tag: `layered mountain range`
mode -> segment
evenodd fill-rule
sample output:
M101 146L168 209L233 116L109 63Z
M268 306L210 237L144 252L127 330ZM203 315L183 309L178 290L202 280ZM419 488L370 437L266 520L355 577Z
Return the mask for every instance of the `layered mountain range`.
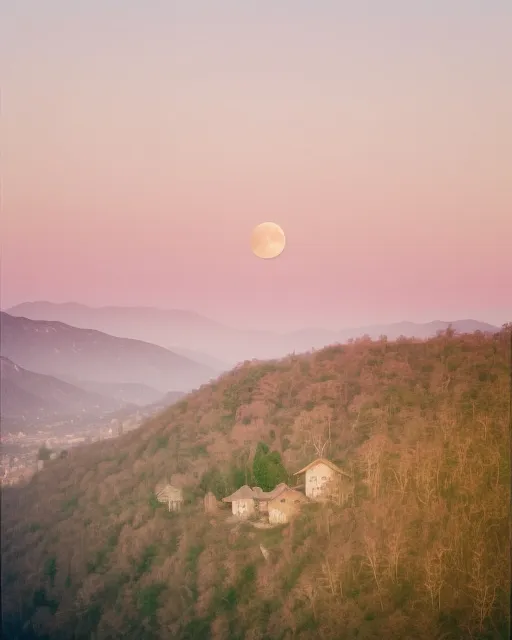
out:
M128 414L137 407L163 407L174 402L178 396L202 385L229 368L228 362L284 356L289 353L346 341L366 334L374 338L384 334L390 339L403 335L424 338L434 335L451 325L459 333L469 333L477 330L494 334L498 329L488 324L470 320L416 324L408 322L334 332L317 329L307 329L289 334L233 329L191 312L145 308L93 308L75 304L27 303L0 314L0 350L2 357L2 404L0 408L3 423L15 421L25 428L30 425L68 416L96 416L121 410ZM177 344L170 350L162 345Z
M218 371L156 345L130 339L116 337L97 331L73 327L60 322L32 320L0 312L1 396L0 412L3 427L28 432L38 425L49 424L64 419L93 419L122 410L123 414L133 413L139 407L166 407L185 392L201 385L217 375Z
M71 376L76 379L111 384L127 383L146 384L163 394L170 390L189 390L215 376L217 372L211 368L159 346L138 340L115 337L96 330L79 328L55 321L35 320L0 312L1 336L0 348L2 355L23 367L34 372L65 378Z
M234 364L249 359L261 359L281 357L293 352L302 352L366 335L377 339L382 333L390 339L395 339L402 335L424 339L435 336L438 331L444 331L450 324L458 333L471 333L477 330L493 333L499 329L491 324L474 320L436 321L421 324L408 322L345 329L338 331L313 328L287 333L234 329L190 311L141 307L107 307L95 308L75 303L28 302L9 308L8 313L13 316L21 316L35 320L59 321L77 327L101 331L113 335L150 342L169 349L218 371L225 370Z
M96 416L115 411L128 403L98 393L89 391L54 377L26 370L5 357L0 356L0 373L1 377L0 392L0 411L3 418L20 420L22 424L31 420L46 421L66 416L79 416L85 412L92 416Z

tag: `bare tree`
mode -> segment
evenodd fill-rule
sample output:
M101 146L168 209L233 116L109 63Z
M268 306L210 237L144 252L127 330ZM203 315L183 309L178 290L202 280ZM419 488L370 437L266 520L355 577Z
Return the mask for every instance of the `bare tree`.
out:
M369 487L373 498L377 498L379 491L382 467L381 460L387 444L387 440L384 436L377 434L361 446L359 450L359 454L363 462L366 477L365 482Z
M317 615L316 604L318 595L316 586L309 581L304 581L298 590L299 594L304 597L309 603L313 616L314 620L317 620Z
M403 533L403 522L397 522L394 528L388 539L387 544L389 559L389 567L391 578L393 582L398 582L399 565L401 556L404 554L405 546L405 541Z
M396 468L390 466L390 470L396 480L397 490L402 500L406 493L406 491L409 485L411 476L412 460L410 452L406 451L401 454L399 462Z
M425 580L424 584L430 597L431 604L433 609L441 610L441 594L445 581L445 566L444 559L445 555L450 549L438 543L434 547L434 548L426 552L424 564L425 576Z
M452 414L447 412L443 412L438 423L442 433L444 442L449 442L453 435L457 422L455 418Z
M471 445L471 441L469 438L463 439L465 440L459 439L456 443L456 453L458 460L457 473L457 477L462 478L462 476L467 469L467 464L468 452Z
M483 440L486 441L491 421L491 417L487 414L478 419L478 422L482 425L483 429Z
M326 554L321 565L321 573L318 580L318 584L326 590L332 596L336 596L341 586L341 584L335 567L327 555Z
M381 610L384 610L382 598L381 584L379 578L379 555L377 549L376 539L368 534L364 534L364 546L367 566L371 569L377 588Z
M495 604L497 588L498 586L487 566L485 555L485 547L483 541L481 541L473 551L471 567L469 588L472 594L473 608L473 616L477 623L480 633L483 629L483 625L486 619L490 616Z
M305 450L312 449L317 457L324 457L329 450L331 443L332 408L324 406L318 406L312 412L303 411L298 419L299 427L302 433Z
M414 466L415 472L416 497L422 505L427 506L431 503L440 488L439 477L442 464L442 451L436 447L427 448L418 446L416 449L416 457Z

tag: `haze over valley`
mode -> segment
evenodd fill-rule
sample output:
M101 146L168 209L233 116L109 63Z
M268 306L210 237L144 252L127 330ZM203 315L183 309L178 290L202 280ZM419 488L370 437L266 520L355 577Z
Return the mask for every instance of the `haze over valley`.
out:
M39 320L57 321L85 329L93 329L118 336L151 342L166 348L183 350L182 354L219 372L245 360L282 357L294 351L298 353L367 335L373 338L385 335L391 340L401 336L423 338L435 336L437 331L444 330L450 325L459 332L496 331L499 327L475 320L434 321L426 323L400 322L391 324L341 329L337 331L309 328L286 333L274 331L253 331L229 327L190 311L167 309L132 307L110 307L94 308L75 303L59 304L45 302L21 303L7 310L10 315Z
M390 339L400 337L429 338L450 327L462 334L475 331L494 333L499 329L485 322L465 320L419 324L404 322L387 325L332 331L313 329L287 333L233 329L192 312L146 308L92 308L76 303L23 303L0 314L2 367L2 402L0 412L4 455L0 471L6 483L33 473L39 448L52 442L57 450L118 435L139 426L144 419L157 413L186 393L207 383L232 366L248 360L276 358L358 338L386 336ZM175 351L161 346L170 343L176 345ZM160 344L150 344L149 337Z
M1 420L2 456L0 471L4 483L30 476L34 471L39 448L50 441L58 450L112 436L139 426L142 420L163 409L186 392L212 378L217 372L205 365L157 346L139 341L119 338L96 331L80 329L57 322L35 321L0 312L1 392L0 416Z

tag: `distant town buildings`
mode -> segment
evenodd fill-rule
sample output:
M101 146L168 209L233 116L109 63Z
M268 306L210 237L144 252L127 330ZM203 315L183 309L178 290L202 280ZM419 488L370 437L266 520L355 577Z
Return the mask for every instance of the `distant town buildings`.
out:
M37 456L40 449L45 448L61 457L63 450L70 451L78 447L105 439L115 438L128 432L139 428L143 421L151 416L155 412L149 409L147 411L139 410L127 418L122 419L100 419L79 427L74 424L73 420L43 425L26 433L22 431L7 431L3 430L0 434L0 441L2 445L2 452L0 460L0 481L3 486L19 483L24 473L28 477L38 470ZM6 448L15 448L18 453L6 453ZM62 434L63 429L73 431Z

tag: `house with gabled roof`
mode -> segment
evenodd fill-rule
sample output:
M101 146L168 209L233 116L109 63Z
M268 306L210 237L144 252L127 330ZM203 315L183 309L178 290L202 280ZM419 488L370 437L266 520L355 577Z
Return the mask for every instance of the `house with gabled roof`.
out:
M279 483L274 489L269 492L265 492L259 487L253 487L253 495L258 509L261 514L268 514L268 510L269 502L280 493L283 489L288 487L285 483Z
M273 496L268 503L268 515L270 524L281 524L289 522L291 518L298 514L303 503L308 501L307 497L299 491L286 485L276 488Z
M176 511L180 510L183 503L183 493L181 488L178 488L166 482L160 482L155 489L156 498L160 502L168 505L168 511Z
M341 504L347 501L353 493L354 485L351 476L329 460L325 458L318 458L310 463L293 475L298 476L305 475L305 493L307 497L316 500L322 500L331 499Z
M230 503L232 504L232 514L238 517L244 519L249 517L255 513L255 503L253 490L248 485L244 485L232 494L224 498L223 497L223 502Z

